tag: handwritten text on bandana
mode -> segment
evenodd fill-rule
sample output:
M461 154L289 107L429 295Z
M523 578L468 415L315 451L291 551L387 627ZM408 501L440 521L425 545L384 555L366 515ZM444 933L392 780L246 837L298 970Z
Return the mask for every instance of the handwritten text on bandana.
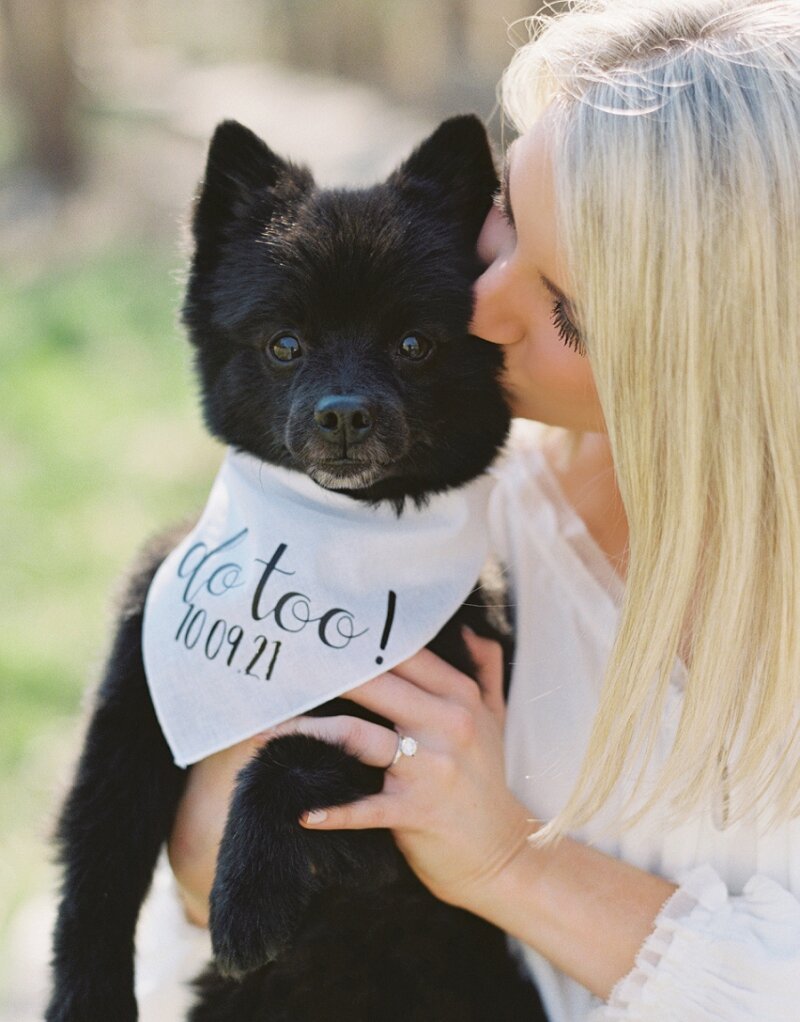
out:
M176 762L183 767L326 701L406 659L429 642L472 590L487 555L486 518L490 481L486 476L456 491L435 496L423 510L407 507L399 518L390 506L369 507L351 498L325 490L301 474L265 464L249 455L229 450L197 527L166 557L151 586L145 608L143 643L145 668L156 712Z

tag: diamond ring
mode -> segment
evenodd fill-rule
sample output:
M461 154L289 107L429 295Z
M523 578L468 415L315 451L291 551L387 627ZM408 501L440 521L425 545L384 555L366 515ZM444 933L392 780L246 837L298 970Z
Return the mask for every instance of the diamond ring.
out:
M418 745L414 738L407 736L398 735L398 745L393 760L389 766L391 767L395 765L402 756L412 757L417 753Z

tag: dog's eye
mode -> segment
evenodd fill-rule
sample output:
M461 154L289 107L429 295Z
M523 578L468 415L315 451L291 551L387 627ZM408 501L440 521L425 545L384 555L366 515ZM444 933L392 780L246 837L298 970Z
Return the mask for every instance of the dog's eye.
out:
M419 335L413 334L409 334L402 338L398 350L398 354L404 358L413 361L420 361L427 357L432 349L431 343L425 338Z
M267 345L267 351L270 356L277 361L285 364L293 361L301 357L302 353L302 348L298 338L289 333L276 335Z

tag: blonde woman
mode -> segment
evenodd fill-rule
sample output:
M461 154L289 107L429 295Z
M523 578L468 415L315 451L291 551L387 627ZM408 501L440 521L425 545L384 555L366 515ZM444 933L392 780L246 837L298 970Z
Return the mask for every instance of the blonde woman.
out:
M519 645L507 713L502 706L498 651L474 640L483 696L428 651L350 694L354 700L394 720L419 748L390 766L382 794L305 820L315 828L389 827L412 867L437 896L486 917L509 932L544 997L551 1021L612 1020L772 1022L800 1018L800 21L798 0L589 0L535 24L536 38L519 50L504 79L504 105L521 136L508 151L500 208L489 215L479 245L487 267L477 286L473 332L503 346L516 416L563 428L544 439L522 427L499 471L494 510L497 544L510 569ZM170 851L191 916L204 923L217 839L233 775L250 750L242 746L194 767ZM340 738L366 763L387 765L398 747L395 732L361 722L299 719L284 727Z

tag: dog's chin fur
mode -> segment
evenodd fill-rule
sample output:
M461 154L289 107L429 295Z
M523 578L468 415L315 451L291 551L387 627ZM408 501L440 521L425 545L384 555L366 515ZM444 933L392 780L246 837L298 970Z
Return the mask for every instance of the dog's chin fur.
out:
M345 491L353 495L361 491L365 491L381 481L388 474L387 470L380 468L368 467L346 471L338 471L320 466L311 466L307 471L308 476L321 487L335 491Z

